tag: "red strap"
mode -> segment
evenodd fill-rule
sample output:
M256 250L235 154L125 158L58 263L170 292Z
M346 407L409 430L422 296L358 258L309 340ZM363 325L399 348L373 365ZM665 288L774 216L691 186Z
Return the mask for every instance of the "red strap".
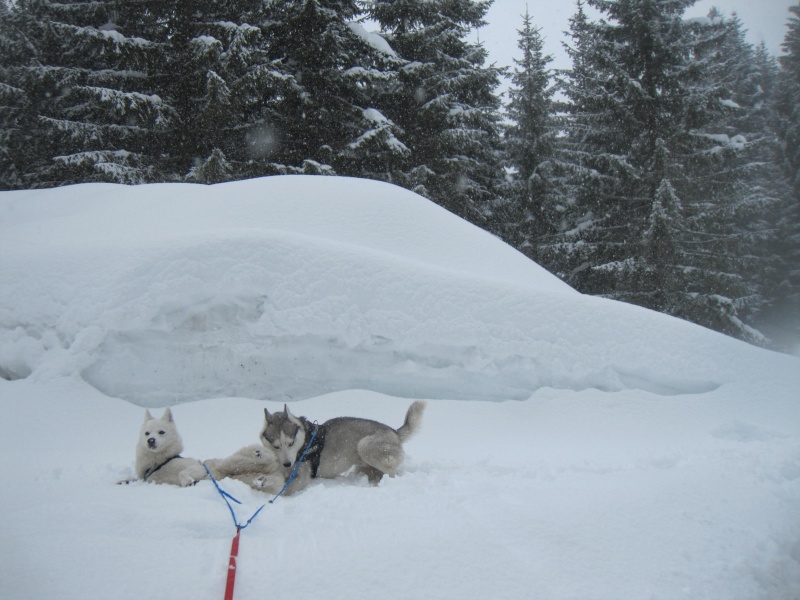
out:
M237 526L237 531L232 541L231 548L226 587L224 600L233 600L234 587L236 572L240 533L241 529Z

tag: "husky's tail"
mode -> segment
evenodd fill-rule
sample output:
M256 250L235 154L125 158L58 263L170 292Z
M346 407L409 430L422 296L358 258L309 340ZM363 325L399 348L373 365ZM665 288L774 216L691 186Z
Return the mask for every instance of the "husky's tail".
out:
M397 431L401 441L404 442L409 439L412 435L416 433L420 426L422 421L422 416L426 405L425 401L418 400L412 403L407 412L404 423Z

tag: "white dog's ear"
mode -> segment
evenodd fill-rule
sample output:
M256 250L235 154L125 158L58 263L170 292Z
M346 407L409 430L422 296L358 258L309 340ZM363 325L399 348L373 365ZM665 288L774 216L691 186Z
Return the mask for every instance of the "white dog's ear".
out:
M152 420L153 420L153 417L147 408L145 412L144 422L146 422Z
M174 420L170 408L166 408L164 413L162 416L161 420L164 421L169 422L173 422Z

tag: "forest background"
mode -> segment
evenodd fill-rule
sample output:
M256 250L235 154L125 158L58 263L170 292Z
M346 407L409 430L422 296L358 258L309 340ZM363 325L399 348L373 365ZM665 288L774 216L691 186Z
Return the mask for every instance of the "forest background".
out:
M685 17L694 0L577 0L568 23L564 48L571 66L556 69L545 49L535 10L520 16L516 34L518 53L510 71L491 63L477 36L492 2L467 0L132 0L96 1L0 0L0 189L13 190L102 181L129 184L171 181L211 183L277 174L341 175L389 181L414 191L500 237L580 291L649 307L760 345L791 352L800 338L800 2L786 12L786 35L777 58L764 44L749 43L740 18L712 9L706 17Z

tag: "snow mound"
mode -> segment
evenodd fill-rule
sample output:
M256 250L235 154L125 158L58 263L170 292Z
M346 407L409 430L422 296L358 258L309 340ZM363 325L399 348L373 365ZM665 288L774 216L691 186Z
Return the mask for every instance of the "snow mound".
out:
M9 379L79 374L104 393L150 407L224 395L292 401L345 389L368 389L397 396L460 399L525 399L541 387L609 390L640 389L659 394L702 393L726 384L740 368L758 363L758 352L721 336L662 315L581 295L499 240L410 192L382 182L292 175L216 185L166 184L131 187L97 183L59 189L5 193L0 196L0 248L5 282L0 291L0 374ZM642 347L642 336L659 342ZM733 355L719 354L719 348L730 348Z

